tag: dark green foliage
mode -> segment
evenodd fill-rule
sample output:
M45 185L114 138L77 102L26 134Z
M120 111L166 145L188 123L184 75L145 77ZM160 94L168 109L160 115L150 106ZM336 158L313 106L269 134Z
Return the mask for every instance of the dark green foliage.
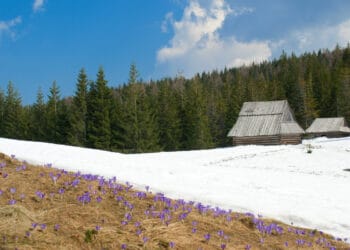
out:
M108 87L105 79L104 72L101 67L98 72L96 82L91 82L90 86L90 90L88 96L87 109L87 126L88 146L93 148L110 150L111 133L110 120L111 101L112 99L111 91Z
M123 89L123 99L124 121L126 126L124 128L125 135L124 150L127 152L146 152L155 151L160 150L158 132L155 114L151 106L151 98L147 96L146 90L147 86L144 84L137 82L138 73L134 64L132 64L130 69L129 84Z
M87 243L91 243L98 233L99 232L94 229L91 230L89 229L85 231L85 236L84 241Z
M45 132L46 136L46 140L50 142L59 143L61 138L61 133L60 128L58 124L59 120L59 112L60 92L59 88L57 85L55 80L49 90L50 93L48 97L48 100L46 112L46 130Z
M2 133L4 137L11 138L23 138L23 127L22 112L21 99L17 91L10 81L7 86L7 90L4 102L4 111L2 121Z
M71 107L70 117L69 115L70 130L68 132L68 143L75 146L83 146L87 145L87 107L88 81L86 73L84 69L81 69L79 73L78 80L76 86L76 90Z
M178 105L177 100L180 94L178 92L172 85L171 81L170 79L159 85L157 112L159 132L159 142L163 147L165 151L173 151L178 150L181 146L181 141L180 143L181 135L181 126L180 114Z
M22 108L20 96L10 82L5 93L0 90L0 136L12 138L28 139L68 144L129 153L158 151L163 150L167 151L197 149L226 146L232 143L226 135L236 121L244 101L263 101L287 99L299 124L305 128L317 117L329 117L344 116L350 124L350 47L342 48L338 46L333 51L325 50L304 54L299 57L283 53L279 59L259 64L199 74L189 80L181 76L146 82L141 81L135 63L130 66L128 83L114 89L108 88L102 67L98 72L96 81L90 83L85 72L81 70L78 76L75 95L71 98L61 99L58 86L54 82L50 90L49 98L46 104L41 90L38 91L36 103Z
M190 82L188 82L183 113L182 123L183 131L183 145L184 149L197 149L208 148L212 146L212 139L210 133L209 122L207 114L207 110L203 91L202 86L199 81L199 77L197 76Z
M3 126L5 107L5 97L4 93L1 88L0 91L0 136L3 136Z
M37 93L37 97L36 101L32 107L31 114L31 122L30 127L32 132L31 135L31 139L37 141L44 141L46 138L46 105L44 100L44 96L40 88L39 89Z

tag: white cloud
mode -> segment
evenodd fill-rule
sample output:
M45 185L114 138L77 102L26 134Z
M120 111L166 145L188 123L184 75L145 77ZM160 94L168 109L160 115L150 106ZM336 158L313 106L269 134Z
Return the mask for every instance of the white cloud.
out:
M173 14L174 13L170 12L166 14L165 18L162 23L161 28L162 32L166 33L167 31L168 33L168 26L169 22L171 24L173 24L174 20L173 19Z
M44 0L34 0L33 7L33 11L35 12L39 12L37 11L43 10Z
M271 50L267 41L255 41L243 42L239 41L233 37L224 38L220 37L219 32L223 25L225 20L228 15L239 15L253 11L252 9L242 8L233 11L228 4L223 0L211 0L206 7L200 5L197 0L190 0L188 5L184 10L181 20L171 22L174 31L174 35L168 45L158 50L157 55L157 63L168 73L173 75L182 70L185 76L192 76L194 73L227 67L239 66L245 64L249 64L253 62L260 62L267 59L271 56Z
M14 27L22 22L22 18L19 16L11 20L7 21L0 21L0 38L3 34L7 34L11 36L10 37L14 39L16 35L15 31L13 29Z
M337 44L344 47L350 42L350 19L334 25L326 25L310 27L305 28L301 30L295 31L291 31L290 35L280 40L274 47L277 55L282 49L289 52L294 52L298 54L310 51L316 51L320 49L334 49Z

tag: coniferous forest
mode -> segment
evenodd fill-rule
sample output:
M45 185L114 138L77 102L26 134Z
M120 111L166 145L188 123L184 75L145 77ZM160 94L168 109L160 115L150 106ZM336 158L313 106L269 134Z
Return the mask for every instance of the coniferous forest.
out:
M236 120L243 101L263 101L287 99L299 124L306 129L316 117L328 117L343 116L350 123L350 45L345 48L336 47L333 51L323 50L298 56L284 53L277 59L259 64L198 74L189 80L181 76L146 82L141 80L135 64L130 66L128 83L110 88L107 84L103 68L99 69L95 79L89 79L83 68L77 77L74 96L62 98L58 84L54 81L49 90L46 99L42 89L38 89L35 103L31 105L22 105L20 96L13 83L9 82L6 89L0 91L0 137L39 141L87 147L128 153L198 149L227 146L231 141L226 135Z

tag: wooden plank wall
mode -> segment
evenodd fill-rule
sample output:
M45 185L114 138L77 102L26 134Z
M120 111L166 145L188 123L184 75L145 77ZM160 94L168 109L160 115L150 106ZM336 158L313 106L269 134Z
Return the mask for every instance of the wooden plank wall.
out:
M260 136L242 137L233 137L233 145L279 145L280 143L280 137L279 135L275 135L273 136Z
M270 145L291 144L300 144L301 142L301 135L295 134L297 135L284 135L280 136L280 135L269 136L239 137L233 137L233 145Z

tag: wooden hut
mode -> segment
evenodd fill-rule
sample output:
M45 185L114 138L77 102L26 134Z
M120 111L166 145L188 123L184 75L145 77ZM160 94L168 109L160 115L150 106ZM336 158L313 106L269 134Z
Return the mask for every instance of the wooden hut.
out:
M318 137L325 136L331 138L341 137L348 136L350 135L350 129L347 125L345 120L344 117L338 117L334 118L316 118L310 126L306 131L307 134L311 137Z
M301 137L304 131L295 120L293 113L286 100L279 101L251 102L245 102L240 112L237 120L233 127L228 133L228 137L232 137L233 146L234 145L259 144L264 145L292 144L297 144L301 143Z

